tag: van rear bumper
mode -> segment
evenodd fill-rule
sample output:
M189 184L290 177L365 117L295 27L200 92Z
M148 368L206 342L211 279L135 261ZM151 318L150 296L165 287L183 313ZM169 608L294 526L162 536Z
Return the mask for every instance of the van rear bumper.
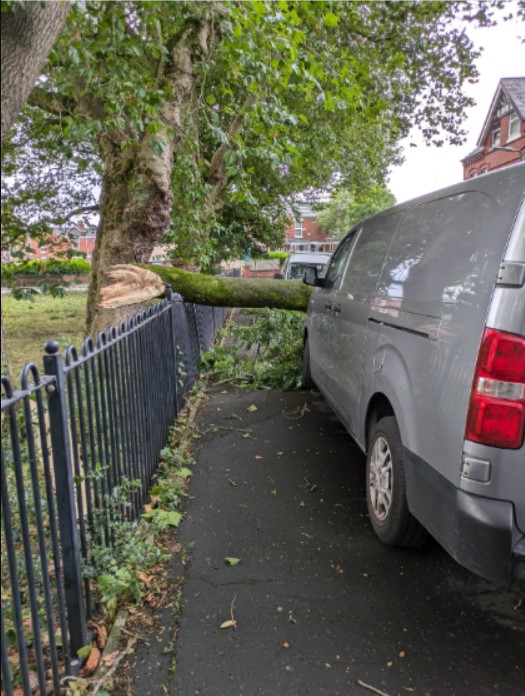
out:
M405 464L408 504L412 513L456 561L473 572L492 581L525 588L525 537L515 526L514 507L511 502L482 497L458 489L412 452L405 450Z

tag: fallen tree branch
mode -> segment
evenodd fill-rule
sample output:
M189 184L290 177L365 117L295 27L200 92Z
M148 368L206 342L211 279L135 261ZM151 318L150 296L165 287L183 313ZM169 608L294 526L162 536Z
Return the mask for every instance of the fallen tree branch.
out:
M174 292L179 293L186 302L221 307L271 308L306 311L312 288L299 281L287 281L268 279L213 276L186 271L172 267L149 265L116 265L108 274L113 283L100 290L100 306L106 310L144 302L163 295L165 290L165 284L170 284Z

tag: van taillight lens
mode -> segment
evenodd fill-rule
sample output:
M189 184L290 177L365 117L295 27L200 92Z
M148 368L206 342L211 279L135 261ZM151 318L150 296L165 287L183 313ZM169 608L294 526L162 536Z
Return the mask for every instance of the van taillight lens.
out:
M490 446L513 449L519 448L523 441L525 426L525 339L515 335L487 329L484 334L474 378L465 436L469 440Z

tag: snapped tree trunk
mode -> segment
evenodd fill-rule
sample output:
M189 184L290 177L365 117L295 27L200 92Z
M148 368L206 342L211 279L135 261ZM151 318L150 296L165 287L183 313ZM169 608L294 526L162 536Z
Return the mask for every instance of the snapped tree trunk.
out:
M101 306L110 309L126 307L161 296L164 292L166 284L170 284L173 291L181 294L185 301L212 306L258 308L270 308L306 311L312 288L299 281L293 281L215 276L194 273L171 267L144 265L120 265L110 271L109 276L114 282L101 291Z
M129 307L125 310L108 310L98 305L98 293L109 281L109 269L115 264L147 261L155 244L169 226L172 200L171 177L172 146L167 143L163 153L155 155L150 143L146 141L135 146L123 146L121 134L108 134L101 137L99 142L104 164L104 174L100 205L100 217L93 260L93 267L87 307L87 327L93 334L136 312L137 307Z

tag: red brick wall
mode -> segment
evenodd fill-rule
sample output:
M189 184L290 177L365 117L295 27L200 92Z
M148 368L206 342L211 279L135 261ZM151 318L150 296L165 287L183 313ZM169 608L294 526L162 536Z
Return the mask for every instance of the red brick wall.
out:
M32 249L31 257L38 259L47 259L61 257L65 251L72 249L76 249L86 255L86 260L91 261L95 244L95 237L80 237L75 240L70 240L56 234L52 234L51 237L41 244L35 240L29 240L29 245Z
M30 239L28 246L32 248L33 251L32 256L37 259L44 259L57 258L58 255L66 251L72 247L71 243L58 235L52 234L50 238L46 242L41 244L34 240Z
M324 241L329 235L325 232L315 222L315 218L307 218L302 218L303 232L302 237L295 237L295 224L294 220L291 221L286 229L286 241L292 241L302 239L306 241Z
M484 144L484 151L476 156L463 163L463 178L466 179L482 174L482 169L486 168L489 172L497 170L509 165L518 163L522 160L525 152L525 121L521 120L521 133L520 137L508 142L508 127L509 117L508 115L501 118L501 124L500 145L503 147L511 147L519 152L509 152L502 150L495 150L491 151L492 143L492 130L490 130Z

